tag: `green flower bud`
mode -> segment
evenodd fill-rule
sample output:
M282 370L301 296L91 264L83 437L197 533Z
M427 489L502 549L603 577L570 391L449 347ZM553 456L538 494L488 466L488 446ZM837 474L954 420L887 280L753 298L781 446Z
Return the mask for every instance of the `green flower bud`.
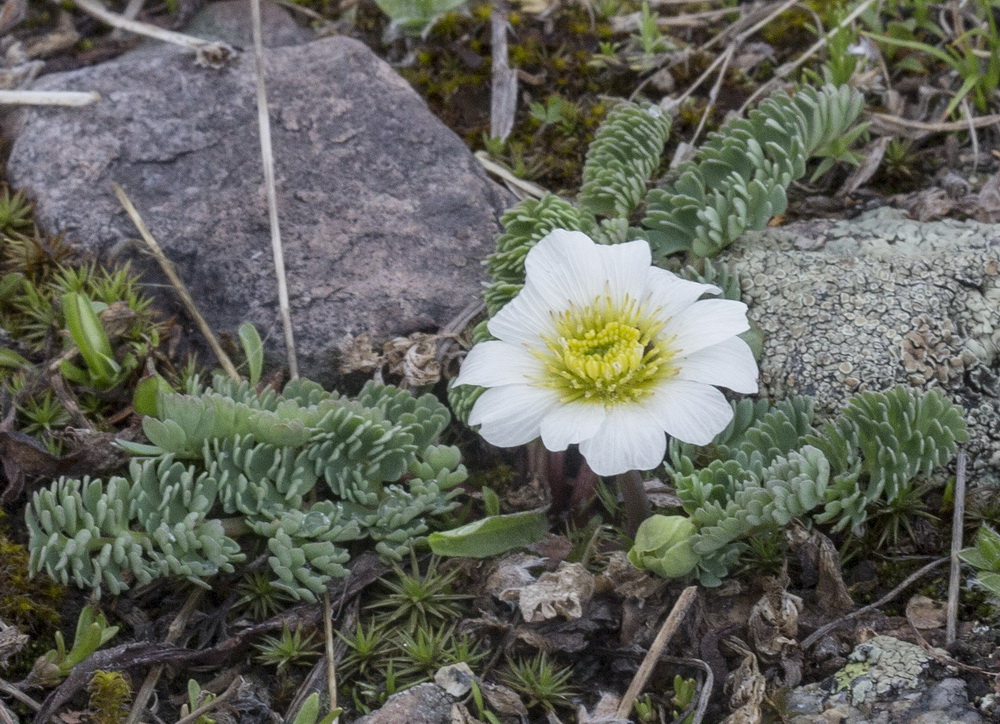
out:
M684 576L693 571L700 559L693 549L691 538L696 532L696 527L691 520L683 516L652 515L640 525L632 548L627 555L629 561L638 568L645 569L665 578L676 578Z

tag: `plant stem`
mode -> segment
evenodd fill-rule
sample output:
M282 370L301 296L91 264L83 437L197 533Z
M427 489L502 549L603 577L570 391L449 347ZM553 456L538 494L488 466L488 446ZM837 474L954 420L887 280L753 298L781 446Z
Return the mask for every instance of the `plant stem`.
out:
M229 518L224 518L220 520L225 534L230 537L234 538L242 535L246 535L253 532L243 517L233 517Z
M643 481L638 471L633 470L619 475L617 479L619 488L622 493L626 516L626 531L629 536L634 538L640 524L649 516L651 511L649 502L647 498Z

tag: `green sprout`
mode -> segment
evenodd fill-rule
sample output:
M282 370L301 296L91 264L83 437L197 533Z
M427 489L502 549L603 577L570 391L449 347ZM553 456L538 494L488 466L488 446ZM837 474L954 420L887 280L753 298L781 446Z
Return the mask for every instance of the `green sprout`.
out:
M0 233L7 234L13 231L31 226L32 221L32 206L19 191L12 194L9 187L4 186L0 198Z
M387 654L391 646L385 628L372 622L366 626L358 622L352 635L348 636L338 631L337 635L348 648L344 657L339 666L341 677L353 679L371 677L388 658Z
M313 692L305 700L295 717L290 724L331 724L336 721L339 716L343 710L339 708L329 712L324 716L320 717L320 710L319 697L318 693Z
M462 662L473 664L482 659L486 653L465 636L456 636L454 626L443 625L434 629L419 625L412 635L404 631L399 634L397 644L401 653L397 660L401 663L397 675L408 678L429 679L442 666Z
M285 672L290 665L307 666L311 664L311 660L319 657L320 653L316 648L318 644L315 640L315 632L304 635L300 625L293 632L287 626L283 626L281 637L265 636L261 642L253 646L260 652L256 659L263 664L276 666L278 672Z
M216 695L210 692L203 690L199 683L194 679L189 679L187 686L187 703L183 704L180 709L180 717L186 717L194 711L215 699ZM194 724L215 724L216 719L209 718L206 714L198 717Z
M234 605L237 610L245 610L248 616L255 621L262 621L278 613L293 603L295 599L288 592L274 584L273 578L263 571L252 571L247 573L241 582L237 584L236 591L241 595Z
M995 596L1000 596L1000 535L989 526L983 525L979 530L974 546L960 552L961 559L968 564L978 569L977 581Z
M577 693L573 686L569 683L573 673L571 668L560 668L555 666L544 652L540 652L531 659L508 660L508 668L502 680L511 688L527 697L529 707L539 705L550 711L558 707L568 708L572 706L570 698Z
M421 573L417 561L413 556L409 574L396 565L394 579L381 579L382 584L389 592L367 608L371 611L382 612L379 618L381 625L403 623L405 631L413 634L419 626L426 628L434 624L450 621L462 614L464 608L461 602L471 596L451 592L458 570L442 573L438 571L439 559L431 558L425 572Z
M50 650L36 661L31 674L33 680L43 686L53 685L71 673L74 667L81 663L111 639L119 630L119 626L109 626L103 614L94 607L89 605L84 607L79 616L72 647L67 651L66 644L61 632L57 631L55 635L56 649Z

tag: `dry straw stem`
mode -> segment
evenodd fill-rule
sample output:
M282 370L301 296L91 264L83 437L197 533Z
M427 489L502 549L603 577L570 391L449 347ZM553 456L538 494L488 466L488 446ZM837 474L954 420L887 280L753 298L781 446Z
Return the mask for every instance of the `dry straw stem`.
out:
M90 105L101 100L100 94L96 92L56 91L34 91L12 90L0 90L0 105L43 105L76 107Z
M137 724L145 712L145 706L153 692L166 665L156 665L150 669L139 690L135 697L132 707L124 724ZM176 643L186 627L188 619L193 612L201 596L203 589L194 587L188 597L181 610L171 623L164 639L164 643L171 644Z
M685 588L677 600L639 667L616 712L616 717L623 719L628 717L638 696L641 692L657 663L665 647L680 625L694 601L697 594L697 586L690 586Z
M195 50L200 64L211 66L223 65L235 56L237 52L226 43L205 40L131 19L109 11L97 0L74 0L74 4L80 9L102 22L115 28Z
M507 139L513 127L517 103L517 73L509 65L507 34L509 8L505 0L494 0L491 16L491 44L493 57L492 68L491 113L490 135L494 138Z
M961 561L958 555L963 546L963 532L965 508L966 480L966 453L964 448L960 448L957 457L954 499L953 522L950 557L951 561L947 608L946 631L946 643L951 644L956 640L961 570Z
M506 182L521 198L530 197L541 199L547 193L545 189L535 184L517 177L506 168L490 159L488 154L483 151L476 151L475 156L485 170Z
M272 0L277 4L294 13L296 12L306 16L318 23L317 29L323 29L331 27L333 24L326 17L312 9L287 0Z
M994 114L950 122L925 122L907 119L895 115L879 113L872 113L868 116L872 122L873 129L881 133L901 135L914 141L935 133L946 133L966 130L971 128L978 129L1000 124L1000 114Z
M290 376L294 379L298 377L298 367L292 327L286 275L278 214L273 152L264 73L262 32L260 0L251 0L254 49L257 87L257 98L259 129L263 166L267 196L273 257L278 288L279 309L284 335L284 339Z
M208 343L223 369L231 379L238 382L240 377L234 365L219 343L210 327L200 313L193 299L171 263L167 258L125 192L119 185L112 183L113 190L152 254L180 297L182 302Z
M144 7L145 0L129 0L122 14L122 17L129 20L135 20ZM120 40L124 36L125 32L122 28L115 28L111 34L111 38L115 40Z

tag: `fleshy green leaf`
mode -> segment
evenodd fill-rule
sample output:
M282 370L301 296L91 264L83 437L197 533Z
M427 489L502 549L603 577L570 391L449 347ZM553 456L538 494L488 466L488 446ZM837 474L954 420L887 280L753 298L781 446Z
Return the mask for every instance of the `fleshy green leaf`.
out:
M549 526L545 510L534 510L510 514L488 517L451 530L432 533L428 536L428 542L432 551L438 555L477 558L483 558L505 552L514 548L529 545L541 540Z

